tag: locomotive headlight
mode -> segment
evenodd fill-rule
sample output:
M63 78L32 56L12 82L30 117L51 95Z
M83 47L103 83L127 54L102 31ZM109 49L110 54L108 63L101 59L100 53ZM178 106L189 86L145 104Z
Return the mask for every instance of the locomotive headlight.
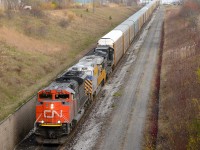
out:
M43 125L44 121L44 120L42 120L41 122Z
M62 121L58 120L58 124L62 123L60 122Z
M52 109L54 109L54 104L51 104L50 107Z

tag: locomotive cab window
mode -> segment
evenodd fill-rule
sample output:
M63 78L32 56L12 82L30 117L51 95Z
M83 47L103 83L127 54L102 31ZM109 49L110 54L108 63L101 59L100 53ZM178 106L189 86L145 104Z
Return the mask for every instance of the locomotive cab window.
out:
M39 95L39 98L42 99L52 99L52 94L47 94L43 93Z
M69 97L69 95L67 94L56 94L55 97L55 99L68 99Z

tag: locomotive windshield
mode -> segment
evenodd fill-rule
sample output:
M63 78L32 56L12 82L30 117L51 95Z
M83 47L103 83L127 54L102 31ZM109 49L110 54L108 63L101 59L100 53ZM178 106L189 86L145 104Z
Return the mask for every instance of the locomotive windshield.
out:
M52 99L52 94L49 94L43 93L39 95L39 98L42 99Z
M55 99L68 99L69 97L69 95L67 94L56 94L55 97Z

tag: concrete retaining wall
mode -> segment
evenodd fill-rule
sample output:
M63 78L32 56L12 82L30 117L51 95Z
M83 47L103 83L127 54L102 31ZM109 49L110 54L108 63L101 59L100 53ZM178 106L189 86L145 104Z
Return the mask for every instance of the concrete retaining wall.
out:
M35 110L36 100L36 96L35 96L20 108L13 114L11 115L6 119L0 123L0 150L13 150L18 143L27 135L29 131L33 128L35 119Z

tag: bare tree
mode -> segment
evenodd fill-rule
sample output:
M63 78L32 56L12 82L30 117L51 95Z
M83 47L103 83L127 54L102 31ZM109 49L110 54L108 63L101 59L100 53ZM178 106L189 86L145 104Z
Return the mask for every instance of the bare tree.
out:
M4 5L5 9L10 10L12 9L15 10L19 8L19 4L20 4L19 0L3 0Z

